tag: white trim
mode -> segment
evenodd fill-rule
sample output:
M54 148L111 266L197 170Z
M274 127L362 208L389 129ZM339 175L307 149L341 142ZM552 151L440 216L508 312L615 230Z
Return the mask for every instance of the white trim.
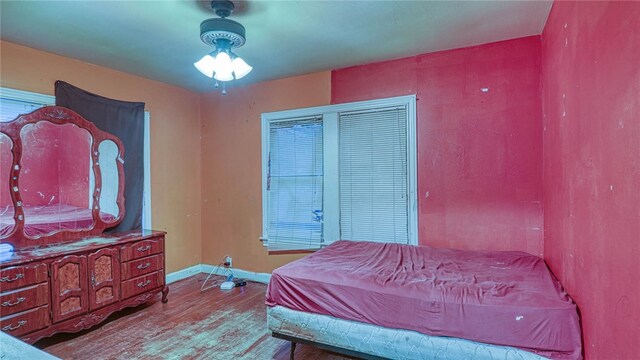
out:
M166 285L192 276L201 273L205 273L207 274L215 270L217 266L205 264L198 264L187 268L166 274ZM263 273L253 272L242 269L234 268L229 269L235 277L242 278L251 281L267 284L271 277L271 273ZM218 268L222 270L222 267Z
M408 164L410 165L408 169L409 193L409 209L408 213L409 229L409 243L412 245L419 245L418 232L418 205L417 194L418 190L417 173L417 129L416 96L412 94L406 103L407 109L408 123L407 132L408 140L407 144L408 148Z
M150 113L146 110L144 113L144 136L143 165L144 169L143 202L142 227L146 229L152 229L152 216L151 193L151 163L150 154L151 150L150 145Z
M329 113L324 116L323 121L323 168L324 178L325 184L335 184L338 186L323 186L323 247L336 241L340 240L340 201L339 140L339 117L338 113Z
M198 264L181 270L166 274L166 281L165 279L166 285L192 276L198 274L202 272L202 264Z
M55 105L55 96L14 89L4 87L0 87L0 97L6 99L26 102L30 102L38 104L51 105Z
M263 113L261 117L263 121L271 121L285 118L289 119L293 118L315 116L320 116L325 113L329 113L338 112L336 113L359 111L384 107L405 106L411 106L415 109L416 95L406 95L402 96L355 102L321 106L273 112Z
M408 121L407 127L408 167L408 181L409 201L408 206L409 244L418 246L418 241L417 160L416 102L416 94L403 96L331 105L264 113L261 113L262 148L262 235L260 239L264 246L268 246L267 227L268 207L267 180L269 141L269 124L272 122L288 120L297 118L322 117L323 123L344 112L356 112L382 108L406 106ZM330 209L338 205L332 204L334 194L330 193L330 199L325 201L324 206L331 206L324 208L324 223L327 227L323 229L324 243L326 245L330 244L335 236L335 230L327 221L327 215ZM329 171L329 177L333 173L332 169L325 168L325 172ZM329 230L329 234L325 233L325 229Z
M268 203L267 180L269 148L270 137L269 134L269 122L263 113L261 117L262 151L261 167L262 187L262 237L259 238L263 246L268 247L267 225L265 220L268 218Z

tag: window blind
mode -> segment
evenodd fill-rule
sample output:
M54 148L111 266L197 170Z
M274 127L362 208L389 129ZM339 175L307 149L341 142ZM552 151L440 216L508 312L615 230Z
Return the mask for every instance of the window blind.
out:
M11 99L3 97L0 97L0 122L8 122L13 120L22 114L27 114L37 109L47 105L44 103Z
M341 239L409 244L408 214L407 143L407 111L405 107L353 113L340 113L339 118L340 220Z
M269 155L267 180L268 202L268 217L267 238L269 251L288 250L306 250L319 249L323 238L322 214L323 208L323 129L322 120L320 117L270 123L269 131Z

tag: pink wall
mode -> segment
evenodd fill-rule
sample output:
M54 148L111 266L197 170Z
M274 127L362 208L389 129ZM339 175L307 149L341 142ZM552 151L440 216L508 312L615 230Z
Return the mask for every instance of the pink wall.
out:
M587 359L639 359L640 352L640 4L631 2L555 2L543 33L544 177L544 221L545 225L544 258L581 310L585 354Z
M410 94L417 94L419 237L420 244L465 249L520 250L542 256L542 141L540 84L541 56L540 36L530 37L343 69L332 72L332 103L338 103Z

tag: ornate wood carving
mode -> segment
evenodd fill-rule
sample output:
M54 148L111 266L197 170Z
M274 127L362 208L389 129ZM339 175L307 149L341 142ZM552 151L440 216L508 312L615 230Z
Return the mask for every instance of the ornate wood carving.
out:
M100 307L110 304L119 300L120 288L120 269L119 252L117 248L104 248L88 255L90 278L89 291L90 309L94 310Z
M84 255L69 255L51 263L52 273L52 309L53 321L56 322L84 313L88 311L87 273L87 257Z
M163 289L158 288L151 289L146 293L108 305L80 318L75 318L63 321L46 328L21 337L22 340L28 343L34 343L40 339L60 332L73 333L87 329L100 323L106 319L112 314L125 308L138 306L150 300Z
M0 123L0 131L8 136L12 142L13 161L8 182L3 181L1 186L9 186L14 209L14 217L15 225L10 233L1 241L12 244L16 249L33 247L73 240L83 236L100 234L108 227L112 227L121 222L124 216L124 188L125 184L123 162L116 161L118 172L118 193L117 202L119 213L117 220L107 223L101 219L99 204L102 181L99 163L99 144L104 140L112 140L119 149L118 158L124 158L124 148L121 141L116 137L99 129L92 123L73 111L64 107L48 106L37 110L29 114L23 115L12 121ZM25 217L22 198L20 191L20 173L22 169L23 145L20 133L24 126L40 122L46 121L56 125L73 124L88 131L92 137L91 150L95 185L92 194L93 204L98 204L92 208L93 226L88 230L64 230L48 235L39 236L35 238L30 238L24 234L24 227Z
M163 303L167 300L168 288L165 284L164 271L164 232L130 232L116 235L107 235L97 238L80 239L74 244L63 244L37 249L26 249L17 251L12 259L0 265L0 279L6 277L8 281L0 282L0 328L30 343L59 332L75 332L89 328L105 320L109 315L126 307L136 306L148 301L161 291ZM126 248L135 251L139 248L144 249L140 254L150 250L159 252L152 255L120 263L120 256ZM150 270L139 276L123 280L119 271L123 268L136 269L150 261L156 262L142 270ZM127 296L123 295L123 289L127 289Z

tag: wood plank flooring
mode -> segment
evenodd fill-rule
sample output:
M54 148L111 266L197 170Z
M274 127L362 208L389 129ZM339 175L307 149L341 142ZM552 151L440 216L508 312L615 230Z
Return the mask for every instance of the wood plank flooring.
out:
M92 329L75 334L60 334L40 341L34 345L62 359L221 359L271 359L284 360L289 359L290 342L270 337L266 325L266 308L264 304L266 285L248 281L247 286L224 292L217 287L200 292L200 287L207 274L198 275L170 284L169 303L161 304L159 296L148 304L112 315L107 322ZM343 360L350 358L298 343L296 350L296 360ZM224 279L218 276L214 281L218 284Z

